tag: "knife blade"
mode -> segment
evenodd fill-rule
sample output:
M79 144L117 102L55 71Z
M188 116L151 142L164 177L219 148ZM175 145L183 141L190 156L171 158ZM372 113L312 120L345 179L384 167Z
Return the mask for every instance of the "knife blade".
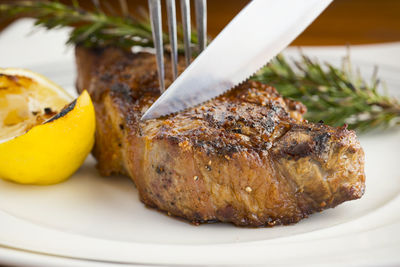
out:
M186 69L142 116L142 120L151 119L178 112L205 102L224 93L247 79L285 48L330 4L333 0L309 0L305 1L293 0L253 0L231 21L211 43Z

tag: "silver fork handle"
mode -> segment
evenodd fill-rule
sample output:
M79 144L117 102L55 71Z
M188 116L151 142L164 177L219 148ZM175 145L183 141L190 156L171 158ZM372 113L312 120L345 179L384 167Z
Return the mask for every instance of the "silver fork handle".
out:
M175 0L167 0L167 9L168 21L169 37L171 49L171 60L173 76L174 81L177 77L178 73L177 67L178 61L178 57L177 36L177 32L176 13Z
M205 48L207 44L207 1L205 0L195 0L196 23L198 38L199 53L201 53Z
M164 68L163 45L162 27L161 16L161 0L149 0L148 2L149 6L150 16L152 31L154 46L156 50L156 58L157 62L158 74L160 88L160 92L163 93L165 90L164 78L165 78Z
M156 55L159 82L161 94L165 91L165 78L164 61L163 38L162 26L161 7L161 0L148 0L153 39ZM174 81L177 78L178 72L177 68L178 62L177 28L176 23L176 13L175 0L166 0L167 6L169 37L171 48L171 61L173 77ZM195 0L196 18L196 23L198 34L198 38L199 52L205 49L207 42L207 33L206 29L207 25L207 10L206 0ZM191 30L190 7L190 0L180 0L182 15L182 19L186 65L190 65L191 59ZM123 2L125 1L121 0L119 1Z
M182 21L183 29L184 41L184 45L186 64L187 66L190 65L191 59L191 28L190 7L190 0L181 0L180 3L181 3Z

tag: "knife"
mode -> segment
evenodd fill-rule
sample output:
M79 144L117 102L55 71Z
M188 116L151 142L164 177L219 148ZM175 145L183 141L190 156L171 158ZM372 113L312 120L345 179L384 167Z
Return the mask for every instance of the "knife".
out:
M211 43L186 69L142 116L142 120L151 119L181 111L200 104L220 95L244 81L265 65L292 42L333 0L253 0L233 19Z

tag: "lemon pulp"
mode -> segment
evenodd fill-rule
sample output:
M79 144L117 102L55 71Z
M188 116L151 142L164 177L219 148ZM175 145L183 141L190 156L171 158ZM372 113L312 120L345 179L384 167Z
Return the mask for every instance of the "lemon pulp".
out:
M22 134L30 129L34 126L42 123L59 112L62 108L73 99L60 88L50 82L45 80L44 78L29 71L21 69L0 69L0 140L6 140Z

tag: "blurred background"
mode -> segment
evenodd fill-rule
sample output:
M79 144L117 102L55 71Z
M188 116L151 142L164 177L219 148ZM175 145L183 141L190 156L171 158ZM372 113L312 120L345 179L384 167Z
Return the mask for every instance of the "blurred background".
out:
M321 16L300 36L291 44L304 46L313 45L348 45L400 41L400 0L335 0ZM209 35L215 36L250 0L208 0L208 29ZM130 13L134 14L140 6L147 8L147 0L127 0L127 2ZM103 9L113 9L119 12L119 0L107 0L107 2L100 0ZM92 0L79 0L78 2L85 7L92 8L93 4ZM0 24L0 30L4 29L11 21L2 21ZM67 3L71 3L71 0L61 0L60 2ZM8 2L4 0L0 0L0 2ZM267 12L264 16L268 16Z

